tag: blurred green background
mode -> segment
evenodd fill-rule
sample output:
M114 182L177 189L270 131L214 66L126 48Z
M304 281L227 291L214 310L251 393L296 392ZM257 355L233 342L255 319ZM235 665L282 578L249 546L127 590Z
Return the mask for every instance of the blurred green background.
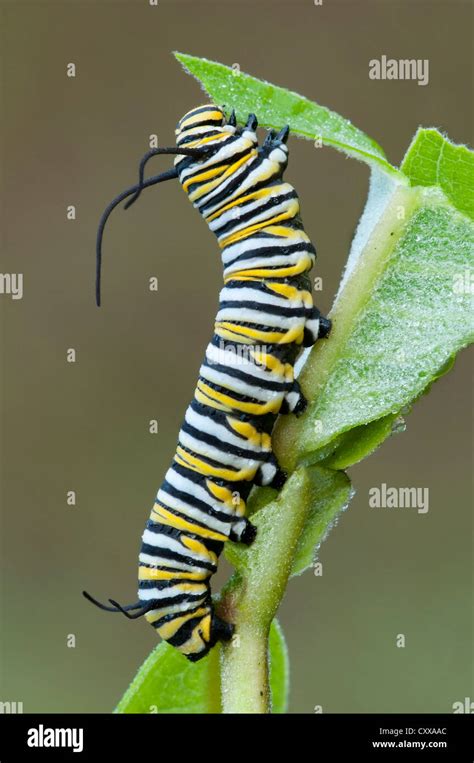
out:
M97 220L108 201L134 181L151 133L157 133L161 145L173 144L175 123L182 114L205 99L197 83L184 73L170 52L175 49L217 60L299 92L341 113L378 141L397 165L418 125L441 127L456 142L472 142L471 68L471 5L459 2L339 2L327 0L318 8L311 2L160 2L155 8L142 1L5 3L1 6L3 211L1 271L24 273L24 299L17 302L2 295L1 656L0 700L23 701L25 712L110 712L156 641L154 631L144 623L98 612L81 597L83 587L102 599L113 596L124 602L136 599L136 565L141 533L155 494L174 451L177 434L211 330L222 276L216 242L176 183L149 189L129 212L116 211L105 233L103 308L94 305L94 251ZM324 576L305 575L292 581L279 614L289 644L292 684L289 711L310 713L320 704L325 712L451 712L453 702L472 695L472 529L471 508L472 364L466 353L409 416L407 433L393 437L372 457L351 471L357 495L321 549ZM299 192L306 227L319 252L316 274L323 276L324 289L316 301L325 313L330 308L367 190L368 168L335 152L292 138L288 176ZM430 84L368 80L368 61L381 56L430 59ZM430 511L369 509L368 489L381 485L430 487ZM154 160L153 173L170 166L169 158ZM150 276L159 277L158 294L147 290ZM66 491L77 490L77 506L66 504ZM157 436L147 433L150 418L160 422ZM66 63L76 63L76 79L66 78ZM66 363L67 348L76 349L77 363ZM66 220L66 206L77 208L77 220ZM396 648L396 635L406 635L406 648ZM226 579L231 569L223 564L217 583ZM67 634L76 634L76 648L67 648Z

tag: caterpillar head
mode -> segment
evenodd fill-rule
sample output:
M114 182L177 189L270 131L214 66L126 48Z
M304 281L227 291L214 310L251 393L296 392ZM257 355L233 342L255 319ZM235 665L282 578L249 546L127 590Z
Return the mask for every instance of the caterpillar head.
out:
M232 115L228 122L222 108L211 104L197 107L186 113L178 123L175 133L177 146L184 146L200 148L206 146L211 147L214 141L219 142L235 133L235 117Z

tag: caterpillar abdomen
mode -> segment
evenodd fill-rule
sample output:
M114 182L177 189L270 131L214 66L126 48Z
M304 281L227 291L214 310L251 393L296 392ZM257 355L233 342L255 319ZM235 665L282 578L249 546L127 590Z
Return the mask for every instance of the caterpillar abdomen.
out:
M255 119L250 117L246 129L226 123L222 110L210 105L189 112L177 126L177 145L197 149L205 146L209 153L202 161L180 156L174 161L184 190L218 238L224 269L224 286L220 294L213 339L208 346L192 402L185 415L174 460L159 491L144 535L140 561L140 602L156 601L156 607L145 615L161 636L194 660L205 655L218 638L229 638L232 627L214 616L209 583L224 543L229 539L249 541L253 537L252 527L245 517L245 501L253 484L282 484L282 475L272 451L271 436L274 420L281 410L300 412L306 403L294 378L293 364L300 346L315 342L319 332L319 312L314 306L306 274L314 263L315 251L301 224L297 194L290 184L280 180L287 163L286 133L270 137L258 148Z
M100 272L102 232L111 210L131 194L128 207L147 186L177 177L190 200L216 235L221 250L224 280L212 338L206 350L193 399L186 412L173 462L160 488L144 532L139 559L139 603L123 608L112 601L112 611L121 611L133 618L144 614L160 635L192 661L202 658L218 639L230 639L234 627L215 615L211 598L210 579L217 568L218 558L227 540L251 543L256 530L245 517L246 501L253 484L281 487L285 477L273 455L271 433L278 413L301 413L307 404L294 377L294 362L302 346L308 346L329 332L330 323L313 304L308 273L315 261L315 250L303 228L297 193L282 177L288 161L288 128L268 134L262 145L258 147L256 117L251 114L245 127L237 127L233 113L227 121L221 108L209 104L190 111L180 120L176 132L177 148L156 149L142 159L139 184L121 194L105 211L99 228L97 252L97 299L100 304ZM157 153L176 153L175 168L145 182L143 175L146 159Z

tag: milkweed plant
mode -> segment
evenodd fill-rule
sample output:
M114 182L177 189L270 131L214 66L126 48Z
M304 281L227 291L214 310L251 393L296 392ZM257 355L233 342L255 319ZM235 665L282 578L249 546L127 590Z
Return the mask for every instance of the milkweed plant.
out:
M312 567L321 542L354 494L345 470L368 456L393 433L404 430L404 418L415 401L452 367L456 354L473 340L472 318L474 229L474 154L466 146L454 144L435 128L418 129L398 170L389 163L381 147L343 117L295 93L214 62L176 52L176 59L200 82L214 104L234 107L238 122L243 124L251 111L257 114L261 127L280 129L288 123L292 134L309 139L319 146L330 146L369 165L371 172L367 202L354 237L344 272L330 315L332 327L331 337L308 350L300 361L299 381L309 404L303 417L279 417L273 435L274 452L289 478L280 493L270 488L253 488L247 511L259 533L250 548L227 542L225 554L236 571L215 600L218 614L235 625L235 635L228 644L219 644L200 662L192 663L166 642L160 643L147 658L116 708L117 713L285 713L289 684L289 659L282 630L275 617L289 579Z

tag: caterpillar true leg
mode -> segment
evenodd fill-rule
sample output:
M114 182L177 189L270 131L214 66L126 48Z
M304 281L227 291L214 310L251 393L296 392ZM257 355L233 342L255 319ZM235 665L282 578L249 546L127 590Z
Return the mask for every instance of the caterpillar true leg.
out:
M331 328L331 321L320 314L319 310L315 307L313 307L305 324L303 342L304 347L312 346L319 338L324 338L329 335Z
M246 545L251 545L257 534L257 529L246 517L240 519L233 525L229 536L229 540L242 543Z
M320 315L319 322L319 329L318 338L327 338L331 332L332 323L330 319Z

